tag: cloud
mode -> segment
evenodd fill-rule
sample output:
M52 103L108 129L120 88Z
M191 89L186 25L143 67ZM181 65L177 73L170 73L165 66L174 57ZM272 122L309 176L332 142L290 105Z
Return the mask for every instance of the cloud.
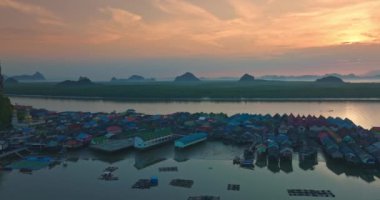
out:
M47 34L38 39L53 47L58 43L67 45L67 49L95 50L110 56L119 56L125 54L138 57L167 56L189 56L196 55L224 57L247 56L266 58L272 58L295 49L300 49L360 43L380 43L380 16L377 11L380 7L380 2L371 0L339 0L335 1L321 0L288 1L276 0L219 0L223 5L210 9L204 1L194 0L146 0L143 7L131 4L132 0L125 0L125 4L117 4L112 1L107 1L87 9L82 6L70 11L65 19L69 25L62 27L61 34ZM36 16L38 23L45 25L60 25L63 21L50 11L41 6L23 3L13 0L0 0L0 6L11 8L30 15ZM75 20L78 15L88 17L88 20ZM230 14L221 15L220 10ZM84 0L91 4L91 0ZM67 4L73 3L69 0ZM146 9L147 4L150 8Z
M55 25L61 26L65 24L62 20L53 13L50 11L40 6L35 5L26 3L22 3L14 0L0 0L0 7L3 7L10 8L19 12L34 16L36 16L38 22L42 24Z

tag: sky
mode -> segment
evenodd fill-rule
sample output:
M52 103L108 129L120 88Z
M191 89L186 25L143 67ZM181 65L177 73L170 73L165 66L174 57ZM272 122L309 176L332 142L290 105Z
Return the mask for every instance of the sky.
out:
M157 78L173 77L187 71L203 77L225 77L240 76L244 73L250 73L257 76L270 74L281 75L292 75L338 73L347 74L352 73L361 74L380 69L380 0L198 0L67 0L63 1L41 0L0 0L0 56L5 74L9 75L33 73L38 70L51 79L76 78L81 75L87 76L95 80L107 80L114 76L121 78L136 74Z

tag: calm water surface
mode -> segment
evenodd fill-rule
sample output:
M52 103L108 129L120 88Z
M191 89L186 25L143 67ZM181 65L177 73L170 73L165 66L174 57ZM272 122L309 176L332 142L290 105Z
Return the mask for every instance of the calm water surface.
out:
M243 149L232 146L227 146L217 142L208 142L196 146L183 152L174 150L171 145L165 146L145 152L137 152L130 150L111 156L107 156L86 151L79 152L67 156L80 158L75 162L68 162L67 168L60 165L54 168L37 171L30 175L22 174L16 171L0 174L0 199L14 200L23 199L50 200L48 199L65 200L70 199L75 200L85 199L100 200L110 198L117 200L121 199L142 200L157 199L180 200L192 195L216 195L228 200L263 199L267 200L290 199L316 199L314 198L292 198L287 195L287 189L329 189L336 195L336 200L355 200L359 199L378 200L380 195L380 184L378 170L361 170L347 167L327 161L320 155L319 164L308 170L304 170L299 167L296 155L292 164L285 165L257 167L253 170L243 169L232 164L231 158L235 155L240 155ZM131 188L135 181L142 178L148 178L152 176L159 176L159 186L149 190L136 190ZM120 168L114 173L121 179L113 182L108 182L97 180L103 169L111 164ZM169 185L169 181L176 178L191 179L195 182L191 189L178 188ZM158 167L178 166L179 172L159 172ZM240 184L242 189L238 192L234 191L227 191L227 184Z
M254 101L240 102L212 102L208 101L194 102L132 102L114 101L92 100L53 99L45 98L11 97L12 103L23 105L30 105L39 108L44 108L55 111L78 111L101 112L111 112L113 111L122 112L128 109L134 109L140 112L150 114L168 114L181 111L192 112L211 112L218 113L222 112L231 115L238 113L249 113L272 114L281 113L279 114L290 113L304 115L318 115L348 118L357 124L369 129L374 126L380 126L380 101L371 102L369 101L364 102L344 101L321 101L283 102L258 102Z
M319 161L317 165L309 168L299 167L298 156L294 155L292 164L269 165L257 165L254 170L243 169L233 165L231 160L234 156L242 154L243 148L232 146L227 146L217 142L207 142L182 151L176 151L172 145L163 146L149 151L141 152L130 150L111 155L100 154L85 150L69 154L68 157L80 158L75 162L69 162L67 167L60 165L50 169L39 170L30 175L21 174L17 171L0 173L0 199L11 200L35 199L40 200L80 200L84 199L101 200L105 199L152 200L158 199L173 200L187 199L190 195L215 195L220 196L222 200L238 200L263 199L267 200L310 199L330 199L328 198L318 198L288 197L286 189L307 189L330 190L336 195L336 200L380 200L380 172L375 169L359 169L325 159L323 155L319 155ZM139 112L154 114L165 114L182 111L195 112L223 112L231 115L237 113L260 113L264 114L287 113L348 117L356 123L368 128L380 124L380 102L374 102L119 102L96 100L62 100L52 99L11 97L12 102L57 111L84 111L99 112L124 111L131 108L135 109ZM159 187L148 190L135 190L130 187L140 178L147 178L151 176L159 176ZM115 173L121 180L113 182L106 182L97 180L103 169L111 165L120 167ZM190 189L177 188L169 185L169 181L176 178L190 179L194 180L194 186ZM158 167L178 166L179 172L159 173ZM241 184L241 192L227 191L227 184Z

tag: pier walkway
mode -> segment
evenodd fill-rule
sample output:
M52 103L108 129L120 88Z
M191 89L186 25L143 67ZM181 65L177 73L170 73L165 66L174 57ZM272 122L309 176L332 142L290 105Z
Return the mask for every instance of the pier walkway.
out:
M14 154L22 158L25 157L21 154L20 154L21 152L26 151L30 153L31 151L26 147L22 147L24 148L19 148L11 151L5 152L1 154L0 155L0 159L4 158L13 154Z

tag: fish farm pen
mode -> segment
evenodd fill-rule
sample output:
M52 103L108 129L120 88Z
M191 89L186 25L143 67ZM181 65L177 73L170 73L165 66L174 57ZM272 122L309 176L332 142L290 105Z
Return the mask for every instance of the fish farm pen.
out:
M170 185L178 187L189 188L191 188L193 186L194 182L193 180L176 179L175 179L171 181L170 184Z
M288 192L289 196L302 197L330 197L334 198L335 196L331 191L327 190L317 190L299 189L289 189Z
M178 171L178 167L160 167L159 170L159 172L177 172Z

